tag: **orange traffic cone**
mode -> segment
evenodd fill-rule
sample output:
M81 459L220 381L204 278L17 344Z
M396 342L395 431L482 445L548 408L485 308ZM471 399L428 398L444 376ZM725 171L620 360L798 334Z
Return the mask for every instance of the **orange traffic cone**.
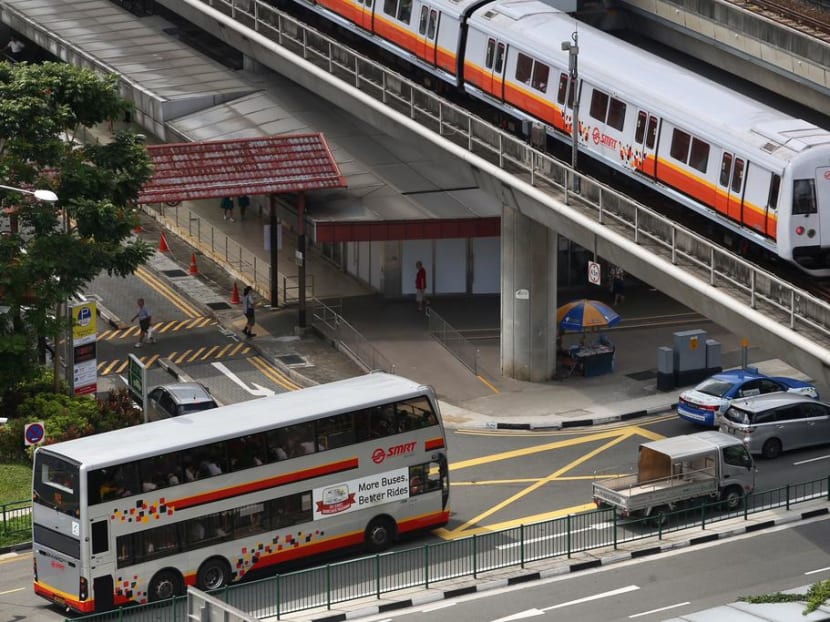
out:
M194 275L198 274L198 269L197 267L195 253L192 253L189 274Z
M170 250L164 233L163 231L160 235L159 251L162 252L169 252Z
M236 282L234 282L231 299L231 304L241 304L240 294L239 293L238 287Z

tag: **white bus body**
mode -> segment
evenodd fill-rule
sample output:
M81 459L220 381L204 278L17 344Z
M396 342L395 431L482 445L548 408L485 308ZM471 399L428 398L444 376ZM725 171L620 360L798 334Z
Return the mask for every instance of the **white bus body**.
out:
M445 437L432 388L395 376L377 373L43 447L36 451L33 484L34 592L51 601L86 614L133 602L144 603L182 594L188 584L212 590L239 579L253 569L359 544L375 551L384 549L398 534L446 525L449 518L449 487Z

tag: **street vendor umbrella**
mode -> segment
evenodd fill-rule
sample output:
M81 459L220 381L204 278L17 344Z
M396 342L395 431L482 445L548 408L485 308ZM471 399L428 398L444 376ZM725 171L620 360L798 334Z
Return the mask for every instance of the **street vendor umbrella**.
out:
M557 309L557 322L562 330L581 332L587 330L613 326L619 322L621 318L611 307L597 300L581 299L567 303Z

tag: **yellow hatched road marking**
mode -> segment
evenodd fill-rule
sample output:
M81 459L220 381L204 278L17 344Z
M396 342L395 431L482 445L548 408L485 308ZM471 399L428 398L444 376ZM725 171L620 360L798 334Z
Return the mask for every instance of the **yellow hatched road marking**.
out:
M200 361L201 360L205 360L212 356L220 347L221 346L216 345L212 347L201 357Z

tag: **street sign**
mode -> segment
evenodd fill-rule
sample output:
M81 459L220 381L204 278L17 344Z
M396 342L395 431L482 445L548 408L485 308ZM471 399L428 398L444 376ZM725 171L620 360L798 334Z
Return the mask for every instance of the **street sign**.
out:
M601 284L601 267L599 263L592 261L588 261L588 280L590 284L599 285Z
M35 422L24 425L24 442L26 446L36 445L42 442L45 436L45 429L44 422Z
M128 389L133 396L142 406L145 422L147 422L147 368L138 357L133 354L129 354L128 357L127 383Z

